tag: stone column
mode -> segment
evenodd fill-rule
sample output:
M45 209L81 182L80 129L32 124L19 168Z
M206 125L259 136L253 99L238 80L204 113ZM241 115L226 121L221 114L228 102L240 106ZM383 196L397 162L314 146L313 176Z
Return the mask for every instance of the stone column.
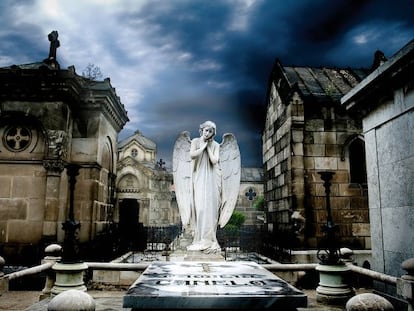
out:
M57 227L59 212L59 203L61 174L64 169L64 162L61 160L53 160L44 160L43 165L46 170L46 182L45 205L43 221L43 231L42 235L45 237L52 237L57 240Z

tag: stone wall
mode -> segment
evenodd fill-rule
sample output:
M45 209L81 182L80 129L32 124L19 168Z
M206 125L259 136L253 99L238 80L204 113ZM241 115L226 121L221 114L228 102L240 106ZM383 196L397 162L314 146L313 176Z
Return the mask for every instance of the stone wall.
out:
M263 196L263 183L245 182L240 183L240 191L238 199L236 205L235 210L242 212L245 217L244 225L249 226L256 226L259 228L263 225L264 211L258 210L255 206L255 202Z
M348 151L348 144L353 138L358 139L361 131L361 122L345 113L341 107L312 107L308 105L305 109L304 142L303 144L304 156L305 186L305 214L307 226L305 235L308 239L308 244L313 247L318 245L319 238L323 236L321 229L327 218L325 188L318 172L325 171L336 172L332 180L330 198L333 220L339 227L339 235L341 239L342 245L355 249L367 249L371 248L370 237L367 192L366 184L351 183L350 176L350 165ZM365 161L362 153L359 161Z
M306 100L296 91L291 95L288 102L283 102L278 90L273 83L270 90L266 121L263 137L263 159L265 167L265 182L264 191L267 204L267 229L274 234L276 239L289 239L295 230L298 244L290 243L291 247L317 247L322 234L321 227L326 221L327 215L323 183L318 172L329 170L335 172L331 192L331 208L334 222L339 225L342 245L353 248L370 248L370 232L366 183L351 183L349 149L349 145L356 140L363 139L361 134L362 126L358 118L349 114L334 101L319 102ZM295 210L306 220L292 220L291 216ZM364 162L364 155L360 154L360 160Z
M414 256L414 251L412 245L414 238L414 193L413 189L414 181L414 150L413 146L414 138L414 92L412 87L408 94L403 88L396 91L394 99L385 101L364 120L364 130L367 143L367 154L370 207L370 215L373 225L371 229L374 247L373 246L374 269L390 275L399 276L405 273L401 268L399 263Z
M263 157L265 178L264 189L264 193L267 206L266 218L268 231L273 232L286 230L289 223L290 211L292 199L292 193L290 188L292 163L290 158L291 148L291 137L290 133L292 121L291 115L292 105L287 105L283 103L274 85L272 86L270 102L267 111L267 115L263 137Z

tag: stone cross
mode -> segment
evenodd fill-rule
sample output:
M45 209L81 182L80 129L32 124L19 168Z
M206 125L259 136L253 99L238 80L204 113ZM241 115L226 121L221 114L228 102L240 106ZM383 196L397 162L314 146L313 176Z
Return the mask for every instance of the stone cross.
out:
M60 43L58 39L58 32L55 30L48 35L48 39L50 42L50 48L48 60L56 60L56 51L57 49L60 45Z
M157 166L161 169L164 169L164 165L166 164L166 162L162 160L164 159L161 159L157 162Z

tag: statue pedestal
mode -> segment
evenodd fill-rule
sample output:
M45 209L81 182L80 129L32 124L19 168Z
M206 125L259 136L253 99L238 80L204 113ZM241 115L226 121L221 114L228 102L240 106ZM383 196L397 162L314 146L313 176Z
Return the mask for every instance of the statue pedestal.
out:
M255 309L268 310L295 310L300 307L307 307L307 296L272 273L254 262L206 262L182 261L180 262L153 262L129 289L123 299L123 308L131 308L131 311L157 309L181 310L212 309L238 310L242 309L247 310Z
M347 282L347 279L350 272L350 268L343 264L334 265L320 264L315 268L319 272L320 280L319 285L316 289L317 295L316 294L317 301L325 304L332 305L338 305L345 304L347 300L354 296L354 291Z
M208 262L215 261L225 261L225 259L219 252L213 253L205 253L201 251L187 251L186 255L184 257L184 261L199 261L204 262L204 261Z
M88 266L84 263L57 263L51 267L56 273L56 280L54 285L51 290L51 296L57 295L66 290L73 289L82 291L86 291L87 289L83 282L84 271L88 269Z

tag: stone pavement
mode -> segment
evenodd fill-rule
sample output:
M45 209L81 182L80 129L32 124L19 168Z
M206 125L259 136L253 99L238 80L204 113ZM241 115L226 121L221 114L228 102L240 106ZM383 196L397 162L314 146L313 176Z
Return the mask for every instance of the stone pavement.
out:
M47 299L39 302L40 291L10 291L3 293L0 297L0 310L9 311L47 311L47 304L51 300ZM96 305L96 311L129 311L129 308L122 308L122 302L125 291L88 291L87 293L91 295L95 299ZM298 311L342 311L346 308L339 306L328 306L322 305L316 302L315 295L316 294L315 290L302 290L308 297L308 308L299 308ZM361 289L357 291L357 293L370 292L370 290Z

